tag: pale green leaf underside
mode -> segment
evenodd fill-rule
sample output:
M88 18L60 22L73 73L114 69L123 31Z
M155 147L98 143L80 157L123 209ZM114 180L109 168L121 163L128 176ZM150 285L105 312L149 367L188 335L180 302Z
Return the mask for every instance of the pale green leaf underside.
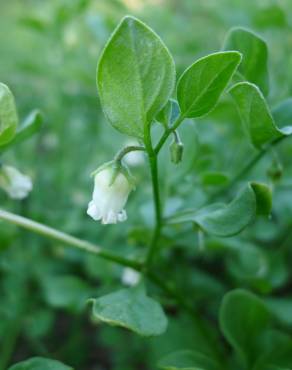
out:
M249 183L230 204L226 205L218 204L212 204L198 211L194 210L185 211L180 214L175 215L168 219L168 223L174 224L188 222L192 222L198 225L201 229L207 233L223 237L231 236L239 233L251 223L257 214L265 215L269 215L271 211L272 201L270 188L264 184L258 183Z
M8 370L73 370L73 368L65 365L58 361L40 357L35 357L18 363L10 367Z
M9 88L4 84L0 82L0 145L4 145L12 140L15 134L18 122L18 118L14 99L13 95Z
M158 368L165 370L217 370L218 368L215 362L210 358L203 354L199 352L187 350L182 350L170 354L164 357L158 364Z
M109 41L105 47L100 58L97 70L97 85L103 109L110 123L118 130L126 134L140 138L144 137L144 126L150 123L167 102L173 90L175 82L175 66L172 57L159 37L148 27L140 21L132 17L127 16L121 22L113 33Z
M242 82L233 86L230 90L230 92L235 101L245 129L252 143L256 148L260 148L274 140L291 134L292 132L292 126L287 126L280 129L276 125L272 115L264 97L256 85L246 82Z
M163 334L167 327L167 319L159 303L147 296L143 290L139 287L128 289L124 289L99 298L90 300L93 304L93 309L92 311L93 319L107 323L111 325L123 327L133 331L142 336L155 336Z
M242 60L238 68L238 71L242 78L259 86L262 92L267 95L269 91L269 87L268 68L267 64L268 58L268 50L265 41L254 33L243 28L234 28L229 33L226 39L224 47L225 50L236 50L242 53Z
M183 73L178 82L177 91L177 96L182 115L187 118L193 118L200 117L206 114L214 108L220 96L226 87L241 60L241 54L235 51L228 51L211 54L198 60L193 64Z
M224 297L220 308L219 317L220 328L226 338L231 345L246 362L249 362L252 353L254 344L257 338L267 326L270 319L270 315L269 311L263 302L255 295L247 291L241 289L237 289L227 293Z

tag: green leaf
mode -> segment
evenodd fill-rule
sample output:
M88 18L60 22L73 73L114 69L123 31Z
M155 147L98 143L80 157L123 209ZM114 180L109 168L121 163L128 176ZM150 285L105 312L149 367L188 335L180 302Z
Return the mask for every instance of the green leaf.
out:
M265 145L284 136L292 134L292 126L287 126L280 129L276 126L269 108L264 97L256 85L246 82L242 82L233 86L230 90L230 92L236 103L240 115L245 129L253 145L259 149Z
M18 122L17 112L13 95L9 88L4 84L0 82L0 145L6 144L12 140L15 134Z
M176 100L170 99L161 111L160 111L156 117L156 120L161 123L166 127L167 127L171 126L179 115L180 112L178 104Z
M268 49L265 41L254 33L253 32L243 28L232 28L228 34L224 46L224 50L236 50L242 53L242 60L237 72L241 75L242 79L249 81L259 86L264 95L267 95L269 91L268 63Z
M288 368L292 363L292 341L291 336L278 330L272 329L268 329L263 331L259 337L256 344L257 348L256 349L258 354L255 366L254 365L253 370L264 370L269 369L268 365L278 366L281 368Z
M112 125L123 133L140 138L144 138L144 126L150 123L167 102L173 90L175 81L175 67L174 62L169 52L159 37L147 26L136 18L126 16L115 30L103 51L98 64L97 73L97 84L102 105L105 114Z
M186 118L193 118L200 117L206 114L214 108L220 96L226 87L241 60L241 54L235 51L228 51L211 54L198 60L193 64L183 73L178 82L177 91L177 96L182 116Z
M111 325L123 327L133 331L142 336L155 336L163 334L166 330L167 326L167 319L159 303L147 296L141 286L137 286L129 289L124 289L99 298L90 300L93 304L93 309L92 311L93 319L107 323Z
M292 98L287 98L276 106L273 110L272 108L272 114L275 121L278 127L282 128L283 127L292 125Z
M12 140L8 143L1 146L0 151L1 152L2 152L15 145L22 142L29 138L37 132L38 132L41 127L43 122L43 118L39 110L33 110L25 119L22 123L18 128L15 135Z
M229 181L229 177L225 174L221 172L207 172L202 175L202 180L201 178L202 184L202 185L207 186L219 186L226 185Z
M256 355L254 352L256 342L263 331L265 330L269 323L270 319L270 315L268 310L264 303L255 295L247 291L241 289L237 289L227 293L224 297L220 308L219 317L220 327L226 339L245 363L250 365Z
M170 354L164 357L158 364L158 368L165 370L215 370L219 368L214 361L209 357L202 353L195 351L186 350L182 350Z
M272 298L267 298L265 301L267 305L278 320L282 322L284 325L288 326L292 326L292 314L291 316L292 308L292 297L279 298L279 297L275 298L271 297Z
M7 370L73 370L73 368L65 365L58 361L40 357L34 357L27 360L18 363L8 368L10 369Z
M91 290L89 286L82 279L77 277L73 275L66 275L64 276L51 276L43 281L43 291L44 297L47 303L51 306L57 308L66 308L73 311L77 312L81 310L86 304L87 299L91 296Z
M207 233L223 237L231 236L240 232L252 222L257 214L269 215L271 211L271 207L272 203L271 198L271 190L267 185L253 182L248 184L229 205L216 204L210 205L198 211L196 210L189 210L173 216L168 219L168 223L175 224L177 223L192 222L196 223L201 229Z

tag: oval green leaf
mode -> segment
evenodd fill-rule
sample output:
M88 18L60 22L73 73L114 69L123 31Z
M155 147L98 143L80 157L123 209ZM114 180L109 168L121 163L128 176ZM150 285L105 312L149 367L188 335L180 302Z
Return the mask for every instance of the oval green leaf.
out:
M227 205L217 204L213 204L199 210L189 210L173 216L168 219L168 223L174 224L188 222L193 222L199 226L204 232L221 237L226 237L238 234L252 222L257 214L264 215L269 215L271 211L272 201L272 197L270 188L267 185L253 182L248 184L237 196L232 202Z
M4 84L0 82L0 145L6 144L12 140L16 132L17 125L18 123L18 119L17 112L13 95L9 88Z
M193 64L183 73L178 82L177 91L177 96L182 116L186 118L193 118L200 117L206 114L214 108L220 96L226 87L241 60L241 54L235 51L229 51L225 52L220 52L208 55L198 60Z
M24 120L21 124L16 131L15 135L9 143L2 145L0 149L0 153L15 145L24 141L32 136L39 131L41 127L43 122L43 118L39 110L33 110Z
M58 361L40 357L34 357L27 360L18 363L8 368L10 369L7 370L73 370L73 368L65 365Z
M292 132L292 126L287 126L280 129L276 126L272 115L264 97L257 86L248 82L242 82L235 85L229 90L236 103L244 128L252 143L255 147L259 149L272 141L291 134Z
M220 308L219 319L220 327L226 339L239 355L243 361L249 365L252 360L254 360L254 346L259 336L268 326L270 319L269 311L264 303L255 295L247 291L241 289L237 289L227 293L224 297Z
M166 330L167 326L167 319L160 304L145 294L144 290L139 286L133 288L121 290L96 299L92 299L89 301L93 303L92 316L94 320L104 322L114 326L124 327L142 336L155 336L163 334Z
M265 41L253 32L243 28L232 28L227 36L224 47L225 50L236 50L242 53L242 60L237 71L241 78L250 82L254 83L259 86L264 95L267 95L269 91L268 63L268 49Z
M123 133L143 139L145 125L149 124L168 101L174 88L175 80L175 67L174 62L169 52L159 37L147 26L136 18L126 16L115 30L103 51L97 67L97 84L102 106L105 114L112 125Z
M187 350L182 350L170 354L164 357L158 364L158 368L165 370L217 370L218 368L214 360L200 352Z

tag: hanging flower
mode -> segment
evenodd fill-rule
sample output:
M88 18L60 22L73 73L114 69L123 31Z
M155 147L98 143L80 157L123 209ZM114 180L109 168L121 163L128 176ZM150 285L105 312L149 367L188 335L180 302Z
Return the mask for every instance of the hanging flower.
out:
M94 184L94 189L92 199L88 205L87 214L97 221L101 220L102 224L114 224L125 221L128 218L124 207L127 201L129 193L133 190L133 181L131 176L126 167L123 166L119 163L114 161L106 164L95 171Z
M27 176L23 174L15 168L11 166L3 165L0 168L0 187L13 199L22 199L26 198L31 191L33 187L31 179Z

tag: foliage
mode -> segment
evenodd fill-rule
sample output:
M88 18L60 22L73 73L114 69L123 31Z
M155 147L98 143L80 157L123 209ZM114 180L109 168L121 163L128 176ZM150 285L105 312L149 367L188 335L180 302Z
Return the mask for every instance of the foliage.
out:
M269 0L264 2L168 0L63 0L41 1L29 0L1 3L0 41L1 49L0 82L0 186L1 190L0 229L0 370L91 369L129 370L133 369L198 370L292 370L292 297L290 280L292 207L291 186L292 81L289 72L291 65L291 3ZM104 223L95 222L85 213L89 202L88 215ZM21 189L21 197L9 200ZM33 181L33 190L23 187Z

